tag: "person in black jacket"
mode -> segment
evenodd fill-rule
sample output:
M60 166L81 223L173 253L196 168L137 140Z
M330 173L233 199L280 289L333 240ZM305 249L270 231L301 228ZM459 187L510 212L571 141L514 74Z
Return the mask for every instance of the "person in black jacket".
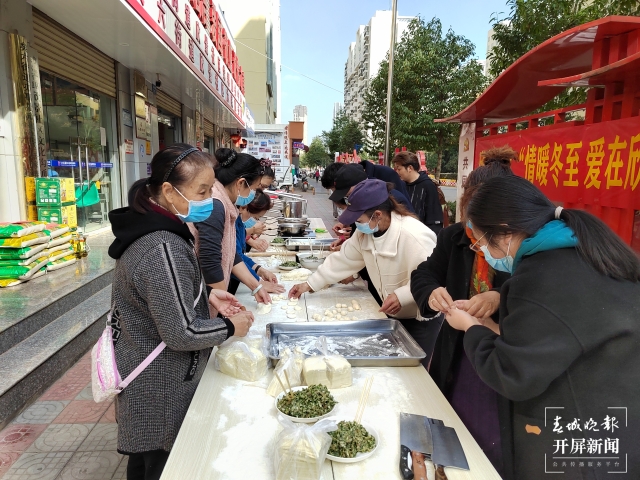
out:
M465 228L464 223L457 223L441 231L433 254L413 272L411 279L411 290L423 317L432 317L448 306L455 304L484 319L485 324L496 326L490 317L496 313L499 303L499 289L509 275L492 269L481 254L477 254L469 248L472 243L470 230ZM498 472L502 471L502 451L500 439L500 426L507 423L499 418L500 405L505 403L490 387L486 386L474 371L464 352L463 343L463 333L451 327L445 321L438 336L429 370L431 376L492 463ZM485 165L479 167L469 174L461 202L461 213L476 187L491 178L513 174L510 168L510 160L516 152L491 149L483 153ZM434 322L444 320L440 315Z
M443 227L443 211L440 202L437 186L426 173L420 171L420 163L415 153L407 151L403 151L395 155L392 161L394 169L400 178L406 185L410 200L420 220L437 234L439 234Z
M477 189L466 210L476 242L475 249L482 251L494 269L513 273L501 290L499 335L464 310L451 307L445 313L451 327L464 331L464 348L474 368L485 383L511 401L511 428L501 440L511 448L512 455L505 458L506 478L521 480L539 480L545 471L565 472L560 478L579 479L613 478L608 472L622 472L625 478L640 479L640 451L637 435L640 423L640 261L637 255L603 222L587 212L557 207L534 185L521 177L511 176L491 179Z
M405 184L393 169L384 165L377 165L366 160L364 160L359 163L363 168L369 179L377 179L382 180L388 183L393 183L395 186L395 190L401 192L405 197L410 198L410 196Z

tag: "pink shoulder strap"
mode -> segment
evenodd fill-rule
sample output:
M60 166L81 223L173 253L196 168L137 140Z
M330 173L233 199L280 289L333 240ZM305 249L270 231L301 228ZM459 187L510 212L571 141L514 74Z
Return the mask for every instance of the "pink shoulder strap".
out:
M163 351L166 346L165 342L161 342L145 359L142 363L123 380L121 382L118 386L119 389L123 389L127 387L145 368L149 366L156 357ZM200 290L198 295L194 302L194 308L196 307L202 294L203 290L203 283L201 280L200 286Z

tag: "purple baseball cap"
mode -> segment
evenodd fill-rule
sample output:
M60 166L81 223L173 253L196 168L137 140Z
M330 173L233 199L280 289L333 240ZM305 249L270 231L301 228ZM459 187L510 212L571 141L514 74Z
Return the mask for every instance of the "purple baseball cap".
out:
M365 211L378 206L384 202L389 198L389 193L387 187L387 183L381 180L375 179L367 179L357 184L347 199L347 207L338 220L345 225L349 225L355 222Z

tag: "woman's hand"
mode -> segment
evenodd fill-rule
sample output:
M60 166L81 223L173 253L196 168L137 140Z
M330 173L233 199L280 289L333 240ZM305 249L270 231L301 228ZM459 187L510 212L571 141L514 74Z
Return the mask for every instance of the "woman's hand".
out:
M259 303L269 304L272 303L271 300L270 296L265 286L262 287L254 296L255 300Z
M400 311L401 307L400 301L395 293L390 294L384 301L379 311L386 314L391 315L395 315Z
M340 281L341 284L346 285L351 283L355 281L356 279L353 275L348 277L347 278Z
M223 290L213 289L209 296L209 303L225 317L230 317L240 312L242 306L235 296Z
M428 304L430 308L434 311L441 312L446 312L455 304L452 298L444 287L439 287L432 292L429 298Z
M311 291L311 287L305 282L306 283L302 283L294 285L290 290L288 294L289 299L290 298L298 298L303 294Z
M481 325L477 318L473 317L465 311L457 308L455 306L446 311L446 319L449 324L453 328L457 330L461 330L466 332L471 326L476 325Z
M262 290L260 291L264 290L269 293L275 293L277 294L286 292L284 286L264 279L263 278L260 282L263 286Z
M235 329L234 336L242 337L246 336L248 332L254 321L254 317L252 312L247 311L243 311L230 317L229 319L233 324Z
M266 226L264 222L257 222L254 226L247 229L246 230L247 234L250 235L261 235L266 230Z
M250 237L250 238L246 240L246 243L251 246L255 250L260 252L264 252L268 249L269 245L269 244L266 240L262 239L254 239Z
M340 238L338 238L331 243L329 247L330 251L335 252L335 251L339 251L341 248L342 243L344 243L344 240Z
M459 300L454 302L454 304L457 308L465 311L472 316L480 319L481 318L489 317L497 311L500 303L500 292L488 291L477 295L468 300Z
M276 275L275 274L264 267L259 267L257 273L258 275L267 282L278 283L278 280Z

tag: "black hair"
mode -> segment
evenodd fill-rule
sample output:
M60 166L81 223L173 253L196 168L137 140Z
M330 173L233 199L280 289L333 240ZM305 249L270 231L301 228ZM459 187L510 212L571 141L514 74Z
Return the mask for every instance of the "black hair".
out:
M256 189L254 199L247 206L249 213L253 214L257 214L262 212L267 211L271 208L272 204L271 198L261 189Z
M532 236L547 223L555 219L556 207L538 188L524 178L512 175L487 180L477 190L467 205L467 214L474 226L489 238L510 233ZM578 241L577 250L583 259L597 271L616 280L640 281L640 259L606 224L596 217L584 211L572 209L563 209L560 214L560 220L564 221L573 231Z
M467 205L479 186L492 178L504 176L513 175L511 168L511 160L503 158L484 157L484 164L473 170L468 176L464 185L464 191L460 201L460 211L464 219Z
M228 186L241 178L245 179L249 185L253 184L256 180L263 175L264 168L258 159L246 153L239 153L234 150L227 148L218 148L215 153L215 157L219 163L215 170L216 177L224 186Z
M335 162L326 167L323 174L321 178L321 184L325 189L329 189L335 186L336 177L339 170L345 166L345 163Z
M393 156L392 163L402 166L407 167L411 166L415 172L420 172L420 163L418 158L416 154L412 152L406 151L402 151Z
M263 176L265 177L274 178L275 180L275 173L272 167L270 166L268 166L264 168Z
M404 205L400 203L390 194L391 190L395 189L395 184L391 182L386 182L387 189L389 193L388 199L383 202L379 205L375 207L369 209L364 212L367 215L372 216L375 211L378 210L388 213L389 215L394 212L402 216L410 216L419 219L416 215L408 210Z
M128 194L128 202L131 209L139 213L145 213L152 210L150 199L158 199L161 193L163 183L166 181L176 187L189 183L202 168L214 168L215 160L207 153L197 150L187 154L174 167L174 162L187 151L194 148L190 145L182 143L177 143L157 152L151 162L151 176L137 181L130 187Z

